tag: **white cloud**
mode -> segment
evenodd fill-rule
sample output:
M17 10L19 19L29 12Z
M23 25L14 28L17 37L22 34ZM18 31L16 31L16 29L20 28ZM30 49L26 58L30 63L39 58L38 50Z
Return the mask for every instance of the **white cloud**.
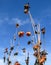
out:
M6 65L3 63L3 59L0 59L0 64L2 65Z
M13 18L9 20L11 21L7 23L11 25L14 24L15 25L17 23L21 26L26 24L29 23L29 19L24 20L24 21L18 18Z
M13 18L10 20L11 21L7 23L12 24L16 24L17 23L21 24L21 20L17 18Z
M29 23L29 19L24 20L24 21L18 18L11 18L11 19L7 17L3 17L5 18L0 18L0 25L6 23L10 25L11 25L15 24L14 25L17 23L21 25L23 25Z

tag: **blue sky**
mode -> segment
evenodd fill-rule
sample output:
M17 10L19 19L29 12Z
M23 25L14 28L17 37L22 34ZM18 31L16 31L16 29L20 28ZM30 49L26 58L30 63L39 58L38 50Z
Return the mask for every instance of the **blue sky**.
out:
M10 44L10 40L14 39L13 38L14 33L16 33L16 30L15 24L18 23L20 24L20 26L17 30L18 31L23 30L21 31L28 32L26 31L31 31L31 32L33 36L33 32L32 27L30 21L29 15L25 15L24 12L24 4L28 2L29 1L30 5L30 11L35 22L36 23L40 23L42 29L42 27L45 27L46 28L45 41L46 41L45 45L43 42L42 48L45 48L46 49L48 53L47 60L45 64L46 65L50 65L51 63L50 64L51 56L51 50L50 52L51 46L51 0L4 0L0 0L0 63L2 63L2 65L4 65L3 62L3 58L2 60L3 56L3 51L5 47L8 47L9 49ZM32 53L33 52L32 47L32 45L28 46L27 45L27 41L31 39L31 37L29 38L28 36L27 38L25 34L24 37L23 36L20 40L17 35L17 41L13 44L16 45L16 43L20 42L20 46L21 44L20 48L25 47L26 47L28 51ZM23 57L25 60L24 56L19 55L17 61L18 59L20 63ZM31 59L30 64L30 65L34 65L32 64L31 63L32 62L36 59L32 56L30 58ZM26 64L24 63L26 62L22 62L22 65ZM19 49L18 47L19 51L23 52ZM14 62L15 57L14 59L12 59Z

